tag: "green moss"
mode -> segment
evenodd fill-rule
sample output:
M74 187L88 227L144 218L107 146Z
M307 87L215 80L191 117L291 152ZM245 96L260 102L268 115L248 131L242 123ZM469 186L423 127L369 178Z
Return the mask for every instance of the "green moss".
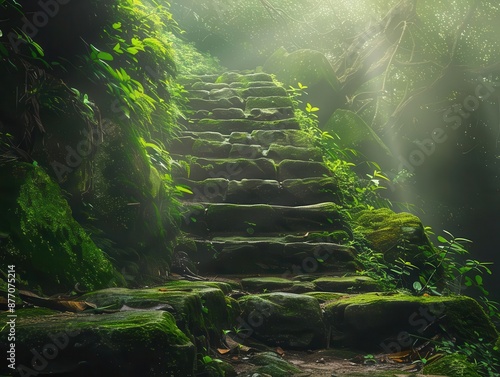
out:
M228 83L239 82L245 84L252 82L262 81L269 82L273 81L272 77L269 74L261 73L242 74L235 72L226 72L216 79L216 83Z
M474 365L467 361L465 355L459 354L450 354L452 355L447 355L440 359L430 364L425 366L423 372L424 374L441 375L451 376L456 377L480 377L480 375L477 371Z
M84 314L76 314L39 315L38 309L34 315L25 315L16 325L16 356L19 364L31 365L32 349L41 351L50 342L60 345L58 351L64 350L64 360L68 367L72 368L72 363L78 364L78 360L89 360L89 375L125 375L125 371L137 375L146 365L151 376L175 375L192 376L195 357L195 348L184 333L180 331L172 314L164 311L123 311L111 314L94 315ZM61 363L49 363L44 372L50 374L61 368Z
M326 316L333 318L338 314L342 316L345 309L350 306L357 307L371 317L371 327L376 327L376 319L379 318L382 323L390 316L396 316L398 321L407 325L409 316L423 308L427 308L430 313L440 319L440 323L449 334L453 334L460 342L468 341L474 343L479 337L488 342L496 341L498 334L493 324L480 305L474 299L464 296L413 296L397 293L367 293L358 295L353 295L325 305ZM403 312L407 312L403 317L399 318ZM361 328L365 324L359 324Z
M331 301L335 301L339 299L339 298L343 296L343 294L336 293L330 292L309 292L304 294L315 298L318 302L323 303Z
M248 278L242 279L241 284L244 290L248 290L254 292L260 292L260 293L274 290L287 289L291 288L294 284L294 282L290 280L276 277L263 277L259 278Z
M335 292L364 292L377 291L381 290L380 285L378 282L371 278L366 276L347 276L343 277L325 277L319 278L313 281L315 286L318 291Z
M274 353L268 352L264 352L256 355L251 358L250 362L255 365L260 366L251 372L257 373L266 374L275 377L288 377L302 371L293 365L282 359Z
M215 132L219 132L224 134L228 134L234 132L252 132L255 130L289 129L299 129L299 124L294 120L286 119L280 120L262 121L243 119L203 119L198 121L196 127L201 130L209 130ZM262 97L265 98L273 98L271 97ZM283 98L287 99L289 98L285 97Z
M17 164L10 167L11 185L7 190L11 205L4 209L9 221L7 251L0 256L1 264L15 264L18 275L32 286L38 285L49 290L72 289L78 282L83 289L94 289L122 284L119 275L101 250L97 247L85 231L74 219L69 205L63 197L59 188L41 168L26 164Z
M160 287L145 289L135 289L135 290L120 288L101 290L84 295L81 299L95 304L100 308L119 309L124 305L134 308L148 309L167 305L173 308L174 315L180 328L187 334L195 336L204 336L208 333L213 340L219 339L223 329L230 328L239 308L232 302L227 301L225 295L232 290L228 284L221 282L205 282L171 281Z
M289 107L293 107L292 100L288 97L274 96L269 97L248 97L246 103L246 110L249 111L255 108L272 108Z
M419 267L424 268L426 262L431 254L434 254L433 247L425 233L422 223L418 217L409 213L396 213L386 208L371 210L364 210L354 215L355 222L353 224L354 231L364 237L375 251L384 253L388 260L394 260L400 257L411 262Z

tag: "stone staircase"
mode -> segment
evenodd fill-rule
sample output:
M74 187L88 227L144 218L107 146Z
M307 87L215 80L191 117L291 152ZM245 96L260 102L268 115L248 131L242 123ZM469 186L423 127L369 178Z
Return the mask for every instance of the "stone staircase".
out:
M183 185L192 191L183 197L185 239L177 245L185 276L174 275L158 287L115 287L88 293L78 298L79 301L65 301L62 310L58 299L41 298L17 310L15 360L23 372L14 375L50 374L63 377L112 376L134 377L378 377L422 376L422 359L439 359L423 369L426 375L459 376L465 367L455 356L436 353L433 341L445 340L473 344L480 338L482 342L496 343L499 333L476 301L466 296L433 297L428 295L416 296L399 292L382 292L377 281L357 273L360 269L351 241L352 233L343 216L338 185L322 161L321 151L315 148L307 132L303 131L294 116L293 102L267 73L225 73L222 76L198 76L185 79L192 109L184 131L169 149L176 162L173 174L177 185ZM394 237L418 234L421 223L410 216L400 216L387 209L370 228L379 239L386 240L386 233ZM0 365L0 376L13 375L6 363ZM0 322L8 323L8 312L0 312ZM0 342L0 349L5 353L7 344ZM389 222L387 211L394 215Z
M342 272L353 272L355 268L354 249L337 243L335 238L344 238L349 230L340 213L337 183L323 162L321 150L314 146L309 135L301 129L294 115L293 105L284 88L277 86L270 75L262 73L245 74L229 73L219 76L198 76L186 82L192 114L181 137L171 146L171 152L182 168L173 173L178 184L188 187L194 194L184 196L184 230L197 246L189 254L201 274L284 274Z

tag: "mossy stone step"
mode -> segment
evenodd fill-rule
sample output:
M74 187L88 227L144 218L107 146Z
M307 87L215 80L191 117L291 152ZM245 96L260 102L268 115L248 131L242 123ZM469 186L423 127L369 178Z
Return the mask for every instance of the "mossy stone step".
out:
M177 182L191 189L192 194L187 193L183 195L183 200L197 202L223 202L239 204L256 204L260 203L282 205L291 205L295 206L313 204L320 202L331 202L340 203L337 184L333 178L316 178L285 180L280 184L277 180L243 179L239 181L220 178L208 179L201 181L195 181L179 178Z
M189 91L189 98L204 99L209 99L210 91L208 90L203 90L199 89L201 90L193 90Z
M202 132L185 131L181 132L182 137L191 137L195 139L200 139L223 142L227 139L229 141L228 137L218 132L212 132L208 131Z
M316 279L312 281L317 291L328 292L345 292L349 293L372 292L376 292L382 289L379 283L375 280L366 276L355 276L333 277L326 276Z
M240 90L239 93L243 98L254 97L287 97L287 92L283 87L273 86L265 86L259 87L253 86L255 87L251 87L244 89Z
M234 97L230 98L224 98L216 100L205 99L195 98L189 98L189 107L195 111L198 110L204 110L211 111L218 108L238 108L245 109L245 103L238 97Z
M433 297L411 296L398 293L368 293L360 295L346 296L323 306L326 323L332 328L332 344L353 347L370 351L382 351L386 353L396 353L411 348L413 341L409 334L415 335L421 338L430 339L439 334L455 338L459 345L465 340L482 338L486 342L495 342L498 338L498 333L492 323L478 303L473 299L465 296ZM443 327L447 333L443 334Z
M247 116L244 111L240 108L230 108L226 109L222 108L217 108L212 110L212 112L209 117L213 119L245 119L248 117Z
M327 332L319 302L313 297L298 294L277 292L266 294L250 295L240 298L238 302L242 310L242 318L248 319L248 323L252 324L253 334L255 338L264 342L268 345L294 349L304 349L325 348L327 341Z
M276 86L276 83L275 83L271 81L250 81L246 82L233 82L229 84L229 87L234 88L244 88L259 87L272 86Z
M272 144L289 145L299 147L312 147L312 144L310 136L302 130L288 129L283 129L279 130L255 130L250 133L250 138L252 144L259 144L263 146L269 146Z
M283 200L283 204L290 205L301 205L312 204L316 202L330 202L341 203L338 184L335 179L330 177L325 178L286 179L282 181Z
M172 174L174 178L185 178L197 181L204 180L210 178L223 178L232 180L251 179L266 179L277 180L276 166L272 160L265 158L251 159L217 159L197 158L195 159L189 159L189 163L186 159L184 164L176 165L173 168Z
M266 154L267 157L277 161L286 160L284 159L297 160L310 161L323 162L323 154L321 149L313 147L313 148L298 147L292 146L286 146L278 144L271 144Z
M269 96L267 97L246 97L246 103L245 108L249 113L253 109L257 108L261 109L272 108L293 108L293 103L290 97L286 96Z
M187 90L190 92L193 90L201 90L208 91L221 89L230 87L229 86L229 85L225 83L218 83L210 82L200 81L192 84L190 87L191 90Z
M316 148L308 148L288 146L273 144L266 150L260 145L253 145L244 143L230 143L226 140L222 141L216 141L201 139L196 139L192 137L180 137L172 143L170 151L173 155L178 154L209 158L246 158L250 159L263 158L269 158L276 162L286 159L310 161L314 161L318 162L322 161L321 151Z
M246 179L239 181L229 181L227 193L224 202L240 204L255 204L259 203L276 204L276 202L282 193L282 191L278 181L274 180L250 180Z
M41 374L68 375L77 377L90 376L104 377L109 376L119 376L130 377L137 376L154 377L171 376L195 377L196 353L195 346L190 340L177 326L173 315L167 311L143 310L131 310L99 315L66 313L47 315L40 309L23 309L16 312L18 316L16 323L16 366L20 375L35 375ZM0 374L10 376L13 370L7 369L7 363L2 363ZM7 323L6 316L0 316L3 323Z
M219 76L216 80L217 83L229 83L237 82L246 83L262 81L269 82L273 82L273 79L271 75L264 73L252 73L244 74L237 72L226 72Z
M206 131L219 132L225 134L229 134L232 132L246 132L250 133L256 130L299 130L301 125L294 119L288 119L269 121L259 121L247 119L202 119L186 125L186 129L190 131Z
M189 252L189 256L197 265L201 273L232 274L283 274L287 276L313 272L322 273L344 272L348 271L354 272L357 267L354 249L350 247L333 243L281 242L272 239L255 241L250 238L246 241L238 241L229 239L213 241L205 240L195 240L196 248ZM311 290L317 289L313 286Z
M290 179L318 178L331 176L331 173L323 163L315 162L292 160L284 160L276 164L271 159L265 158L250 159L246 158L223 159L211 158L198 158L191 156L179 156L178 161L185 161L177 165L173 166L172 172L173 178L185 178L198 181L210 178L224 178L232 180L254 179L277 180L281 182Z
M221 282L194 282L182 281L171 281L155 288L137 289L113 288L97 291L84 295L81 299L95 304L99 307L104 307L110 310L120 310L123 305L135 309L162 308L172 312L181 330L185 333L196 337L206 335L207 330L213 336L219 336L223 329L228 328L237 315L236 309L226 305L225 295L232 291L232 287L228 284Z
M293 118L294 114L293 109L289 107L279 107L275 108L261 109L257 108L251 109L248 115L248 119L261 120L275 120Z
M224 233L233 232L238 233L259 234L271 232L287 232L315 230L331 231L340 229L343 224L342 217L339 211L339 207L333 203L321 203L312 205L292 207L260 204L243 205L239 204L189 204L184 205L186 225L184 230L196 232L201 224L205 224L208 233Z
M323 163L317 162L294 160L285 159L287 160L283 160L277 164L278 174L278 180L283 181L291 179L302 179L306 178L329 177L333 176L331 172Z

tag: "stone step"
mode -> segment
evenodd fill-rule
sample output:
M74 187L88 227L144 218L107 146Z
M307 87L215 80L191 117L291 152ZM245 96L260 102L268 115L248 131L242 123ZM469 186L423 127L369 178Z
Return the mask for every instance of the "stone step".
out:
M174 165L172 171L173 178L186 178L196 181L200 181L209 178L223 178L232 180L251 179L277 180L281 182L290 179L318 178L323 177L331 177L331 173L323 163L311 161L303 161L286 159L276 163L272 159L266 158L257 158L253 159L243 158L226 159L210 158L198 158L191 156L178 156L178 164Z
M342 271L341 275L336 273L337 276L317 276L322 274L319 270L319 265L326 265L329 259L332 264L339 263L337 251L327 245L319 245L316 254L322 254L323 258L316 255L312 256L317 262L312 261L307 257L305 265L301 267L300 275L284 277L286 275L277 276L251 277L241 279L240 284L244 290L253 293L273 292L273 291L297 293L308 293L315 292L310 297L319 296L319 293L323 293L325 297L332 298L339 298L341 294L350 293L357 293L378 292L382 289L379 283L375 280L367 276L355 275L352 269L348 271ZM353 258L351 267L356 265ZM337 295L331 295L330 293L339 294ZM344 258L343 263L347 260ZM337 253L335 257L333 253ZM311 270L314 272L306 272ZM343 255L340 257L347 257Z
M240 241L229 238L209 241L205 240L195 240L196 248L189 252L189 256L199 269L199 273L214 274L254 274L278 273L282 276L343 271L353 272L357 267L355 259L355 250L351 247L332 243L282 242L271 239ZM315 286L310 290L316 290Z
M226 83L230 84L236 82L245 83L262 81L260 82L273 82L273 78L270 74L262 73L252 73L244 74L237 72L226 72L217 78L217 83Z
M294 108L293 103L290 97L286 96L269 96L267 97L247 97L245 107L246 111L250 111L256 108L263 109L270 108L285 107Z
M207 119L205 118L185 124L187 131L208 131L217 132L225 134L229 134L232 132L246 132L250 133L256 130L287 130L289 129L300 130L300 124L294 119L285 119L269 121L264 121L245 119ZM208 103L212 101L204 101Z
M189 187L194 194L184 194L183 200L194 202L222 202L238 204L256 204L261 203L296 206L313 204L323 202L331 202L340 203L339 190L337 183L333 178L322 178L292 179L286 180L281 183L275 180L245 179L240 181L221 178L214 178L201 181L194 181L186 179L178 179L177 183Z
M216 100L225 98L240 97L244 99L251 97L287 97L287 92L283 87L273 86L254 86L246 88L240 88L230 87L226 84L200 83L200 82L193 85L192 89L188 91L188 98L199 98L211 100Z
M189 107L195 111L200 110L204 110L211 111L217 108L238 108L245 109L246 105L244 101L239 97L234 97L228 98L222 98L217 100L213 100L197 98L193 98L189 99Z
M346 226L339 210L339 206L330 202L326 202L305 206L285 206L261 204L248 204L192 203L184 203L183 208L183 223L182 227L187 233L216 236L221 234L244 235L252 236L279 232L322 231L331 232L337 230L341 230Z
M268 147L272 144L309 148L313 147L310 136L303 130L289 129L285 129L281 130L255 130L251 132L231 132L195 131L185 131L181 132L181 136L188 136L197 139L202 139L222 142L226 141L235 144L247 144L260 145L264 147Z
M218 159L196 158L189 158L189 156L182 156L183 160L178 160L179 165L174 165L172 169L172 176L175 178L186 178L196 181L200 181L209 178L222 178L234 180L249 179L267 179L276 180L278 176L276 164L272 160L265 158L251 159Z
M308 148L289 146L284 146L276 144L271 144L267 150L259 145L253 145L238 143L230 143L226 141L217 141L201 139L196 139L189 136L180 137L171 144L170 151L172 155L178 154L209 158L247 158L251 159L267 157L275 161L280 161L286 159L322 162L323 158L320 148Z
M277 84L271 81L249 81L247 82L233 82L229 84L229 87L234 88L243 88L260 87L264 87L268 86L273 87L277 86L275 85Z

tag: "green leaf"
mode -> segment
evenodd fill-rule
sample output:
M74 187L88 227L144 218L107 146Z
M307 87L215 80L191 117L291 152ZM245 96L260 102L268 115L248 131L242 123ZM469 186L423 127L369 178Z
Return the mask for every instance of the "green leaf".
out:
M190 194L192 195L194 193L188 188L180 185L176 185L178 186L175 186L176 190L180 192Z
M106 52L100 52L98 53L97 54L97 58L102 60L109 61L113 61L114 59L112 55Z
M115 23L112 25L113 29L118 30L120 29L122 25L121 22L116 22L118 23Z
M442 236L438 236L437 238L439 242L444 243L449 243L448 240L447 240L443 237Z
M413 289L418 292L420 292L421 291L423 287L421 283L419 281L415 281L413 284Z
M132 55L136 55L139 51L137 48L133 47L130 47L125 50Z
M483 284L483 280L482 276L478 275L475 276L475 280L477 284L477 285L481 286Z

